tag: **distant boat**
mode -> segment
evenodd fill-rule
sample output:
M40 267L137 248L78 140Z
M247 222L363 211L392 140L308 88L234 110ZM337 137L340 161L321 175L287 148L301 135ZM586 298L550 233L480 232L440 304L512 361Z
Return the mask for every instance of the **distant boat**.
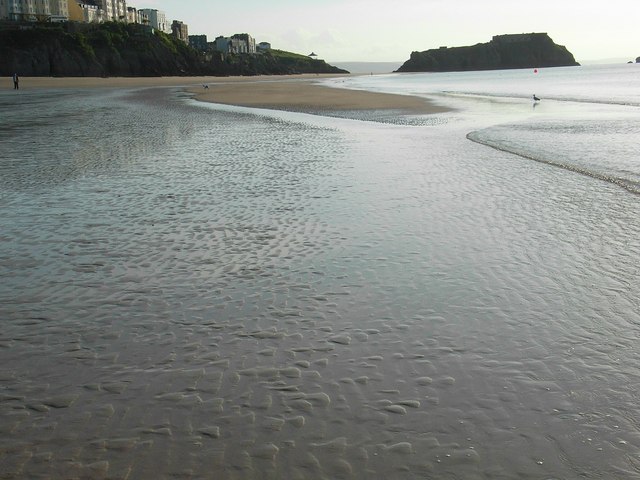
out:
M540 101L540 97L539 99L534 93L533 98L534 102L536 102Z

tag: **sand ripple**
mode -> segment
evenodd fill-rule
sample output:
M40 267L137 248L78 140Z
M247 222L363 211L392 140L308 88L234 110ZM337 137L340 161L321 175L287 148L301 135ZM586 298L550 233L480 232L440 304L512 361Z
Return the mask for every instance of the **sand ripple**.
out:
M170 478L263 479L574 478L577 472L605 478L635 478L639 440L636 387L640 314L636 284L640 257L637 197L593 179L521 160L465 140L464 129L453 126L413 128L282 114L266 117L188 106L154 90L122 98L110 93L61 98L24 97L23 114L34 116L34 124L3 119L0 128L12 140L0 143L0 199L0 380L0 469L3 478ZM55 117L68 101L82 116Z

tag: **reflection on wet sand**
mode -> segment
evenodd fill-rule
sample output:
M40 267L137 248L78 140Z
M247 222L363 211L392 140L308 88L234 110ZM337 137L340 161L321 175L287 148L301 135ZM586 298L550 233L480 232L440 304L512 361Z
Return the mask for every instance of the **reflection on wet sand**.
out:
M64 101L48 100L28 111L37 126L14 129L3 123L2 161L0 235L0 309L3 325L0 335L0 469L4 478L213 478L219 479L452 478L569 478L579 471L633 478L633 457L639 445L634 419L635 329L639 315L635 299L625 287L636 275L638 223L633 221L637 199L605 184L596 191L587 179L525 163L470 142L456 125L417 128L314 117L238 113L192 105L172 94L144 91L133 94L103 93L69 101L87 105L80 122L72 115L53 120Z

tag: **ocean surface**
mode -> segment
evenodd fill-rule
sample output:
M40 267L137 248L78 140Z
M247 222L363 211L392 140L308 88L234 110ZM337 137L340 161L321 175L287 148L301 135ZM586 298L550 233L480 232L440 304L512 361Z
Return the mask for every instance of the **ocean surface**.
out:
M348 71L352 74L387 74L398 70L405 61L401 60L394 62L329 62L333 65Z
M352 112L348 118L201 104L177 89L102 90L4 90L0 94L0 478L5 479L619 479L640 479L640 99L640 67L625 65L531 71L365 76L330 81L334 86L419 95L452 108L451 112L424 117Z
M636 64L624 64L619 66L599 65L581 67L453 73L411 74L394 74L331 80L327 84L339 87L422 96L444 105L466 111L470 110L487 121L478 121L469 133L470 140L541 162L551 164L618 184L640 194L640 152L637 145L640 137L640 67ZM540 98L540 102L533 102L534 95Z

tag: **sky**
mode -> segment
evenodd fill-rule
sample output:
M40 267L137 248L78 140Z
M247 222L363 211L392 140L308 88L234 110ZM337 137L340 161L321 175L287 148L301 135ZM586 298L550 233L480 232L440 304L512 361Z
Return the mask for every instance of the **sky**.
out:
M608 59L634 60L640 55L640 0L538 0L534 2L502 0L346 0L245 0L238 2L214 0L129 0L127 5L139 8L154 8L166 12L168 21L181 20L189 26L189 35L206 34L210 42L219 35L230 36L237 33L250 33L258 42L267 41L275 48L307 55L312 52L328 62L402 62L408 59L411 52L446 46L465 46L489 41L493 35L513 33L546 32L558 44L566 46L580 63Z

